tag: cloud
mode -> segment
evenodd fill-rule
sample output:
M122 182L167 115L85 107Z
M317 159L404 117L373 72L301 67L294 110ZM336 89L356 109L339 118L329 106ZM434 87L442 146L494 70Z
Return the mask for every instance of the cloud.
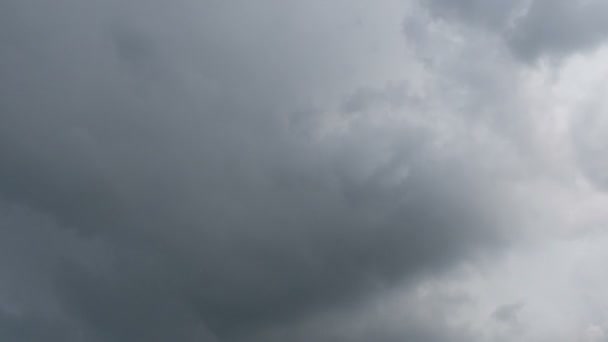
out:
M524 305L523 303L516 303L512 304L506 304L499 307L493 312L492 317L499 322L509 325L516 326L519 324L517 316L519 312L523 309Z
M605 15L607 8L605 2L599 1L556 1L537 0L532 2L525 15L520 20L508 39L511 46L518 55L525 59L535 59L546 55L560 57L602 45L608 37L608 28L606 24Z
M345 13L339 3L288 6L264 4L239 7L215 2L162 4L75 2L65 0L42 17L43 8L11 3L18 20L9 24L12 33L3 50L3 89L10 89L10 96L3 96L0 123L2 133L0 190L4 201L50 220L43 232L58 243L44 259L52 263L41 271L42 290L55 304L57 313L41 313L37 303L24 303L42 330L50 316L67 322L66 334L77 327L90 341L241 339L268 327L295 322L328 309L354 303L383 288L413 281L417 276L441 270L482 250L502 245L498 187L471 158L486 158L480 153L438 143L455 139L439 130L435 122L415 119L416 102L400 98L401 87L374 90L374 82L363 87L336 79L372 55L367 46L375 43L375 32L362 29L356 18L365 12ZM5 228L28 241L42 241L39 232L27 230L28 221L7 223ZM373 101L397 103L405 115L374 115ZM90 265L81 251L63 252L95 241L99 243ZM14 277L25 264L18 262L6 265L6 277ZM394 35L401 40L400 17L395 16ZM345 117L340 109L363 112L357 117ZM326 37L337 22L348 27ZM359 50L363 57L349 55L344 49ZM350 33L361 29L368 37ZM341 55L346 61L329 61ZM33 264L44 261L33 255Z
M604 87L598 82L595 89L589 89L590 94L595 94L583 101L582 107L585 109L573 120L572 131L572 138L578 162L587 179L598 188L606 191L608 188L608 180L604 171L608 165L608 161L605 157L608 147L605 137L608 130L608 122L604 114L606 105L603 100L598 100Z
M527 62L532 62L545 57L552 59L560 59L581 51L589 50L602 45L608 37L608 27L605 15L607 9L605 2L596 0L586 1L557 1L545 0L497 1L480 1L470 0L456 1L430 0L425 2L432 14L451 20L456 20L465 24L487 29L501 36L507 45L518 58Z
M535 115L539 108L555 108L543 73L530 64L520 63L548 54L564 54L600 44L587 26L559 41L544 31L543 2L503 4L476 1L382 2L314 0L307 2L184 0L173 2L62 0L50 4L9 0L0 4L0 250L0 338L17 341L310 341L483 341L495 331L478 323L490 316L506 323L520 321L519 307L496 307L513 301L502 294L484 302L482 285L456 291L452 288L479 278L459 272L461 267L489 263L510 249L549 208L543 181L561 188L573 185L570 161L585 160L587 178L600 185L599 166L589 161L599 153L594 140L580 134L589 123L584 118L565 135L549 116ZM592 11L584 6L561 4L550 10L564 13ZM565 148L564 135L577 142L572 151ZM581 43L576 35L593 36Z

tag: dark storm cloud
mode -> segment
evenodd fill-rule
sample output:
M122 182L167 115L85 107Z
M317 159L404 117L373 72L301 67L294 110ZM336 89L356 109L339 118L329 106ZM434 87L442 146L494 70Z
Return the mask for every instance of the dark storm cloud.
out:
M30 317L22 315L18 315L15 317L5 314L0 314L0 334L3 339L10 341L42 341L47 340L54 341L69 340L60 326L58 322L54 322L43 317Z
M272 2L227 4L219 1L161 3L61 0L52 4L38 1L4 1L2 6L0 65L0 195L3 200L2 213L16 219L1 221L5 237L16 236L19 248L7 244L3 252L2 279L11 279L0 304L0 338L17 341L154 341L247 340L257 332L358 302L365 296L401 282L411 282L419 275L439 271L485 248L500 246L503 220L497 188L465 145L442 145L442 131L412 121L379 123L374 115L344 116L322 100L329 90L342 87L341 75L355 70L368 59L349 56L341 37L332 32L336 22L346 26L339 34L358 28L339 2L283 5ZM362 112L374 111L374 103L385 103L416 114L418 99L398 96L407 89L392 85L381 89L357 85L343 92L338 108ZM427 336L413 329L383 339L389 342L404 337L422 341L444 340ZM35 296L21 300L9 294L28 287ZM37 271L21 278L27 267ZM26 208L15 217L13 207Z
M430 0L426 2L432 14L451 20L456 19L465 23L489 29L500 34L516 56L527 61L534 61L542 57L560 58L578 52L596 47L604 43L608 37L608 5L605 1L597 0L583 1L553 0L491 1L464 0L458 1Z
M403 293L395 294L388 290L382 295L358 304L356 308L352 307L336 311L330 311L316 315L310 319L301 321L294 325L278 326L254 335L253 340L258 341L278 342L287 340L297 342L311 341L311 340L324 342L335 341L344 342L349 341L360 342L372 340L383 342L410 341L438 342L443 341L477 341L480 336L469 327L465 326L450 324L450 320L454 319L454 313L472 303L469 298L442 293L437 293L433 296L419 296L410 294L405 299Z

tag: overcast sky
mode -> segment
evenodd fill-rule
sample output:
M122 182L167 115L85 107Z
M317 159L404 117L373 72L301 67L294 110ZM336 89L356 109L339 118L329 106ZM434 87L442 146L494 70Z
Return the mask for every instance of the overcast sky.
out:
M608 14L608 2L601 0L56 0L0 0L0 340L10 342L131 342L135 341L270 342L393 342L608 341Z

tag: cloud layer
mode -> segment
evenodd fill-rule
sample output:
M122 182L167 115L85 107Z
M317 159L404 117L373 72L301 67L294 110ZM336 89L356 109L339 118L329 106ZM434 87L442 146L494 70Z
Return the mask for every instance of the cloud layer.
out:
M584 89L598 89L593 67L600 64L605 33L601 1L536 1L504 2L462 1L285 1L143 1L9 0L0 4L0 318L0 339L14 341L420 341L543 340L550 318L528 321L529 312L545 310L525 298L511 298L518 285L493 292L486 284L529 274L542 258L524 246L587 232L605 219L601 212L605 185L603 100L600 94L578 95ZM585 322L571 332L603 337L602 324ZM578 213L564 223L555 208L568 208ZM560 63L544 65L546 57ZM513 271L504 257L518 265Z

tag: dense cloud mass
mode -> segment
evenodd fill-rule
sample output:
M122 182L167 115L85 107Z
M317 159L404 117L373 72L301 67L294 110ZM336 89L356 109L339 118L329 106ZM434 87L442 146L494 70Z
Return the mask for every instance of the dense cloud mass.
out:
M608 69L602 66L603 43L608 34L602 1L559 1L393 0L231 1L4 0L0 6L0 341L208 341L212 342L305 341L603 341L608 335L607 307L592 307L573 292L597 295L608 276L584 280L599 269L606 215L606 104L600 90ZM561 278L577 265L574 261L546 268L568 256L590 265L575 288ZM577 308L569 325L553 306L562 311ZM542 279L538 270L548 271L553 279ZM590 235L595 244L584 247ZM546 328L557 323L562 331ZM595 303L608 303L604 295Z
M561 58L573 53L584 51L602 44L608 36L608 23L605 16L608 11L608 3L600 0L585 0L579 1L557 0L523 0L501 1L465 0L429 0L429 11L439 17L451 20L456 20L468 25L476 26L493 31L503 38L508 46L518 58L529 61L544 57Z

